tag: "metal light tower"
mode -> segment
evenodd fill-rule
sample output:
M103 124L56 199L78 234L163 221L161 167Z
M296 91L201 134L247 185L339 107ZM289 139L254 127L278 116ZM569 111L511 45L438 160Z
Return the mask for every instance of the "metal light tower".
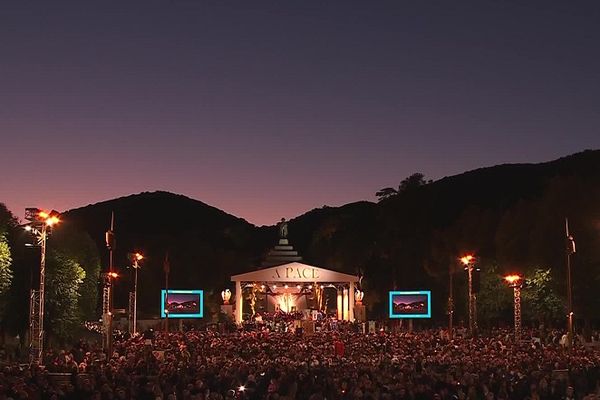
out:
M43 363L44 331L44 315L45 293L45 276L46 244L47 238L50 228L59 222L59 213L55 211L48 212L35 208L27 208L25 211L25 218L32 223L24 228L33 233L38 240L38 244L41 248L39 281L39 290L31 289L30 298L30 313L29 317L30 327L30 362Z
M448 309L448 337L451 341L453 338L454 307L453 290L453 263L451 263L449 267L449 284Z
M130 260L133 262L133 267L135 271L134 280L134 290L132 296L130 292L130 312L133 312L133 318L132 320L133 324L130 328L130 332L133 336L137 331L137 296L138 274L138 269L142 267L139 264L139 262L144 259L143 255L139 253L134 253L129 255Z
M469 324L469 333L473 338L476 326L475 317L475 308L473 288L473 273L475 256L471 255L467 255L460 258L468 273L468 302Z
M115 276L113 262L113 253L116 246L116 242L114 232L114 211L111 215L111 220L110 229L106 232L105 237L106 245L109 251L109 266L103 288L103 349L108 352L109 359L112 355L112 339L113 297L112 280Z
M514 296L514 330L515 340L518 341L521 339L521 289L523 285L523 280L522 276L518 275L509 275L504 277L504 280L508 283L509 287L513 288Z
M567 319L568 329L568 346L572 347L573 344L574 334L573 320L574 316L573 307L572 288L571 265L571 255L576 253L576 247L574 239L572 235L570 235L569 229L568 218L565 218L566 246L566 256L567 278L567 287L568 309Z

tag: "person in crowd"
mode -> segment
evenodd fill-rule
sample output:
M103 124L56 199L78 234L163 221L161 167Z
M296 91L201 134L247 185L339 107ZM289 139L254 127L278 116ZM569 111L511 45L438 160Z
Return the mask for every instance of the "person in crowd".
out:
M463 336L450 340L448 335L438 330L414 332L380 332L368 334L348 323L337 323L335 333L325 329L306 335L297 335L288 330L241 329L226 333L211 331L164 332L154 331L114 341L114 353L107 357L98 346L80 340L72 349L47 350L44 360L45 368L8 363L0 369L0 400L11 399L76 399L229 400L239 399L248 400L361 400L455 400L592 400L600 398L600 352L594 347L577 346L569 350L560 343L561 332L556 331L546 335L533 331L523 333L529 340L513 341L509 331L495 330L475 338Z

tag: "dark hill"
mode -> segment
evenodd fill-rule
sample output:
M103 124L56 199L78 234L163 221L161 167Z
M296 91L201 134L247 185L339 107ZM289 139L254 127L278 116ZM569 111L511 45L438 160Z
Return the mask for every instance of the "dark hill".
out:
M561 231L565 215L571 213L575 229L587 230L586 221L594 210L593 199L600 186L600 151L590 150L541 164L510 164L478 169L442 179L399 194L379 203L362 201L338 207L325 207L313 210L290 220L290 240L307 262L324 267L353 273L364 272L368 304L384 307L385 301L382 297L387 289L420 289L427 287L443 294L434 297L434 310L442 314L447 272L460 252L475 251L482 262L512 261L520 257L523 265L543 265L560 267ZM217 303L219 291L229 283L229 276L260 266L260 259L277 240L275 226L258 227L199 201L165 192L135 194L65 212L65 220L86 230L97 243L106 265L107 255L104 244L104 233L109 225L111 211L115 211L118 248L115 260L119 268L126 272L128 251L139 250L149 256L141 272L140 303L143 312L157 314L158 294L164 278L162 266L166 251L170 254L172 276L171 287L212 289L206 298ZM127 282L122 282L120 302L126 302ZM557 248L553 254L547 249Z
M443 178L427 185L424 189L427 193L426 197L431 201L434 214L438 225L445 225L452 222L466 207L474 207L498 209L504 209L521 200L528 199L540 195L550 180L557 177L577 176L583 179L600 179L600 150L588 150L551 161L537 164L506 164L476 169L457 175ZM390 199L383 203L403 203L402 195Z
M142 311L155 311L158 306L158 290L164 286L163 263L168 252L171 269L170 288L204 288L212 286L219 287L226 283L229 272L243 268L249 268L259 256L255 252L254 226L245 221L199 201L180 195L164 192L146 192L95 204L65 212L63 216L64 222L74 225L88 232L97 243L104 265L108 265L108 253L104 241L104 234L110 225L111 212L115 212L115 232L117 243L114 261L117 270L123 273L122 284L117 289L117 307L125 307L131 276L127 252L141 251L147 258L140 273L139 297ZM143 307L150 303L151 308Z

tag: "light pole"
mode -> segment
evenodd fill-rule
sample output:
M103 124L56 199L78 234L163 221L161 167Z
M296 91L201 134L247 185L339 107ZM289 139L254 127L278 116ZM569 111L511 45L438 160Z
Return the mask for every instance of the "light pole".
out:
M451 263L449 267L449 285L448 308L448 336L449 340L453 340L453 327L454 317L453 319L454 311L453 286L453 263Z
M514 296L514 333L516 341L520 341L521 337L521 289L523 285L523 280L522 276L514 274L515 275L509 275L504 277L504 280L508 283L509 287L513 288Z
M464 264L466 269L468 273L468 303L469 325L469 332L471 337L473 338L476 326L475 319L474 297L473 290L473 273L474 263L475 257L471 253L460 258L460 261Z
M132 333L134 336L137 332L137 296L138 274L138 269L142 267L138 263L145 258L142 254L135 252L137 253L130 254L130 258L133 263L133 267L135 271L134 280L134 285L133 304L131 308L133 312L133 322Z
M32 223L25 227L26 230L34 234L38 240L38 244L41 249L40 263L39 284L38 290L31 288L30 301L30 361L39 363L43 362L44 330L45 281L46 240L49 232L48 229L60 222L59 213L55 211L48 212L35 208L27 208L25 211L25 218Z
M111 212L111 217L110 228L105 234L105 240L107 248L109 251L109 261L108 272L103 287L102 311L103 325L103 338L102 347L107 353L109 358L112 357L113 337L113 299L112 276L114 273L113 257L116 246L116 240L114 232L114 212Z
M576 253L576 247L574 239L572 235L570 234L569 229L568 219L565 217L566 241L566 255L567 277L567 287L568 309L567 319L568 325L568 346L571 348L573 344L574 334L573 319L574 315L573 308L572 287L571 266L571 255Z

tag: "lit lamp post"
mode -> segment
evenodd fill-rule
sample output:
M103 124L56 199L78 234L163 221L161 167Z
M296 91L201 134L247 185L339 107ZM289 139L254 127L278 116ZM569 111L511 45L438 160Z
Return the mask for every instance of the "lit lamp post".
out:
M515 275L509 275L504 277L504 279L511 288L513 288L514 294L514 326L515 340L519 341L521 337L521 289L523 285L523 280L522 276L514 274Z
M225 290L221 292L221 295L223 302L224 305L229 305L229 302L231 298L232 294L230 290L231 289L225 289Z
M566 237L566 254L567 276L567 289L568 311L567 318L568 336L568 344L569 348L573 347L574 332L573 321L574 314L573 309L572 277L571 274L571 256L576 253L576 245L574 239L574 237L570 234L569 229L568 219L565 219Z
M234 317L233 310L233 306L230 302L232 295L232 291L231 293L230 289L226 289L221 292L221 296L223 301L223 303L221 306L221 312L224 314L233 318ZM238 288L240 291L236 293L236 296L241 296L241 286ZM264 289L264 285L260 287ZM240 303L238 301L238 307Z
M449 269L449 291L447 308L448 310L448 339L451 340L453 339L454 321L454 310L453 287L453 266L454 265L450 264Z
M474 336L476 326L475 317L475 310L473 288L473 273L475 256L469 254L464 256L459 259L464 264L466 269L468 273L468 303L469 325L469 332L471 336Z
M353 304L355 321L363 323L366 319L366 308L363 303L365 292L359 289L355 290L354 300L355 304Z
M133 303L131 307L133 314L133 321L132 334L137 334L137 295L138 273L138 269L141 268L139 262L144 259L144 256L138 252L129 255L130 260L133 262L133 267L135 271L134 276L134 284Z
M355 301L357 305L362 305L362 302L364 298L364 291L358 290L358 288L355 292Z
M38 240L38 244L41 249L40 265L39 286L38 290L31 289L30 300L30 361L41 363L43 359L44 329L45 276L46 242L50 228L60 222L59 213L55 211L48 212L35 208L27 208L25 211L25 218L32 223L25 227L25 230L34 234Z

